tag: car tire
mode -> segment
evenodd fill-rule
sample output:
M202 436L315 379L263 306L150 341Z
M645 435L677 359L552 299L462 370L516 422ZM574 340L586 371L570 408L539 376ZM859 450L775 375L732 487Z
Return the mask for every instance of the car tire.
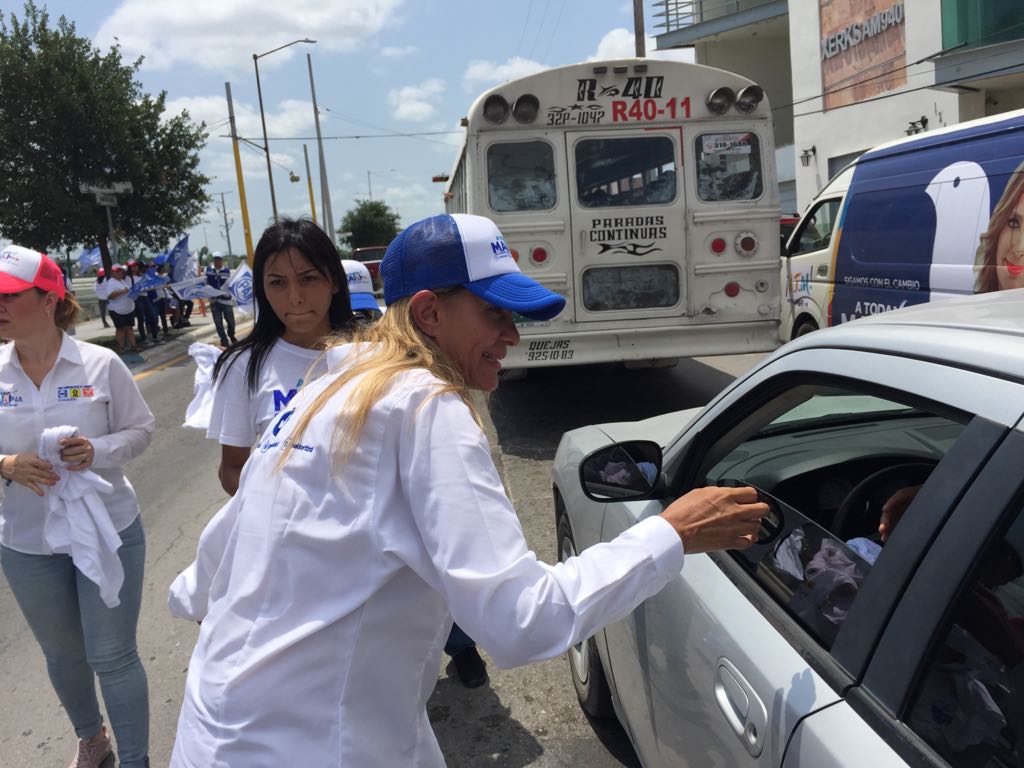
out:
M610 689L601 662L595 639L590 637L570 649L567 653L572 679L581 708L590 717L598 719L615 718ZM559 559L563 561L578 554L571 529L566 516L561 515L557 530Z
M818 330L818 325L812 320L804 319L796 325L791 338L797 338L812 332Z

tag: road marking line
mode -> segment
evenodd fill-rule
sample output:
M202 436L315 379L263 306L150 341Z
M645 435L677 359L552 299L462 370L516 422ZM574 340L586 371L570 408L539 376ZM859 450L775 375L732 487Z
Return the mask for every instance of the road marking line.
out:
M166 362L147 370L133 376L133 380L137 382L154 373L158 372L178 363L189 358L189 354L182 354Z

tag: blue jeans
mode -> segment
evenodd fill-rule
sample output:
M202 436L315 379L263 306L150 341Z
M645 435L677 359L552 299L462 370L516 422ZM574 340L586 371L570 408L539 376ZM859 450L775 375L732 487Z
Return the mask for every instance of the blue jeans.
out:
M222 344L226 346L229 342L235 338L235 320L232 306L220 303L216 301L211 301L210 306L211 312L217 333ZM227 332L225 333L224 324L226 320L227 326Z
M476 645L475 641L456 624L454 622L444 648L444 652L451 657L457 656L460 652Z
M136 633L142 594L146 542L139 517L119 534L123 544L118 551L125 573L119 605L111 610L101 600L97 586L76 569L69 555L31 555L0 547L0 564L15 597L45 657L50 680L79 738L90 738L101 730L102 721L93 678L98 676L111 726L117 741L119 764L124 768L140 768L147 764L149 729L148 683L136 647Z

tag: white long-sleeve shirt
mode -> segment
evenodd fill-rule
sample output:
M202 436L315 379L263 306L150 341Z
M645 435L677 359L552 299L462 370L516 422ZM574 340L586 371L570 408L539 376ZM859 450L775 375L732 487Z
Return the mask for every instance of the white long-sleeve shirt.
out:
M614 541L594 547L567 563L541 564L528 549L517 517L503 490L485 438L464 402L452 394L432 396L439 384L429 373L404 373L372 407L357 448L341 467L330 450L336 419L350 397L352 382L335 394L298 438L291 433L304 410L335 377L333 372L308 385L266 431L244 470L239 492L214 519L201 541L197 565L213 571L208 595L189 595L189 585L208 581L180 576L171 593L172 611L204 618L189 669L172 762L174 768L206 768L278 766L442 766L444 762L425 711L452 616L503 667L556 656L606 624L622 617L679 573L683 559L682 545L672 527L659 516L642 522ZM275 469L287 442L296 441L284 468Z
M123 472L123 466L148 446L154 429L155 421L127 367L111 350L64 335L55 364L37 388L23 370L13 343L0 346L0 454L14 454L27 451L35 452L44 428L65 425L77 426L81 436L89 438L96 452L91 470L113 485L113 492L103 498L116 531L121 531L134 521L140 510L133 489ZM46 501L25 487L15 483L7 487L0 510L0 544L26 554L52 554L45 540L43 525L46 514Z

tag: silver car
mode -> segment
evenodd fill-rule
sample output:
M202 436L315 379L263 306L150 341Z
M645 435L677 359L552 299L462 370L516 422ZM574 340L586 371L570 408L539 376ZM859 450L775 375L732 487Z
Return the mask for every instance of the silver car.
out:
M583 427L564 434L552 468L558 547L563 558L613 537L689 489L709 484L743 484L758 487L773 511L750 550L688 556L679 577L621 622L609 626L570 652L571 675L584 711L595 717L618 716L646 767L670 766L1024 766L1024 289L921 305L810 334L779 349L702 409L675 412L643 421ZM884 545L878 532L884 504L890 500L905 513L892 515Z

